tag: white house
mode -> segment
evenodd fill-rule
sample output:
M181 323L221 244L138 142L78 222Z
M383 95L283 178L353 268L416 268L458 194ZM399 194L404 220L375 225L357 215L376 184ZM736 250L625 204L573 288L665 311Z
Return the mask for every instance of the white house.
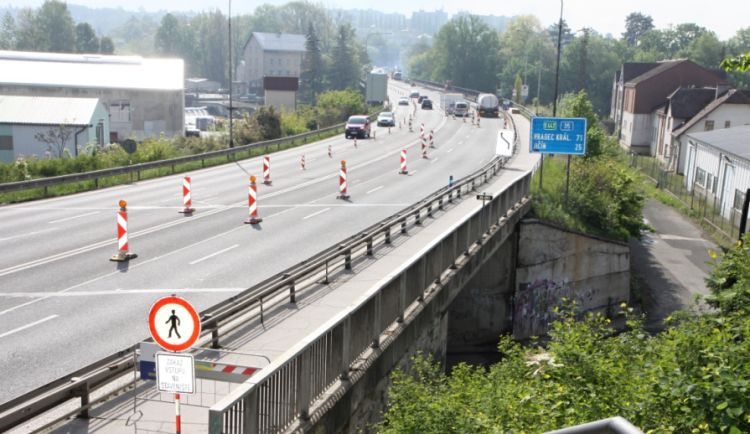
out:
M257 93L263 88L263 76L272 76L299 77L305 70L306 36L289 34L253 32L243 48L245 69L243 74L236 72L236 78L247 83L248 92Z
M687 189L703 196L707 196L709 203L715 203L724 218L731 221L738 227L742 207L747 190L750 186L750 125L711 131L692 133L686 135L687 148L687 162L686 177Z

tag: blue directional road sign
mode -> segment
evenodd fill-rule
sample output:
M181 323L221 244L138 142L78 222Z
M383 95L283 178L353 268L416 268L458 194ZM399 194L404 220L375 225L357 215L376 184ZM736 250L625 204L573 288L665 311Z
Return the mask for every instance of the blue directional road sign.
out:
M587 125L587 118L556 118L534 117L531 120L531 129L530 152L535 153L573 155L585 155L586 151Z

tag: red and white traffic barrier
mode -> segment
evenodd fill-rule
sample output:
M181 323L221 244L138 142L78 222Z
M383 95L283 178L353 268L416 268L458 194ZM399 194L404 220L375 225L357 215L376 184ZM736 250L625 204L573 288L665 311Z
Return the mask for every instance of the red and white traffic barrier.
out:
M346 163L343 159L341 162L340 175L340 195L336 198L345 200L350 198L347 194L347 182Z
M196 364L196 369L209 371L226 373L240 375L250 376L259 370L259 368L240 366L229 365L206 362L201 362L201 365Z
M477 116L477 127L480 128L480 126L481 116Z
M391 127L389 124L388 129L388 133L390 136L391 132Z
M191 177L183 177L183 197L184 207L177 212L179 213L183 213L187 214L191 213L195 211L195 209L191 207Z
M412 121L410 116L409 121L409 132L410 132L414 131L412 129Z
M475 123L475 114L476 113L472 112L472 115L471 122L473 126Z
M425 133L425 127L423 123L422 123L420 127L420 137L424 137Z
M118 254L111 256L109 261L121 262L128 261L137 257L137 255L129 252L128 235L128 225L127 204L125 200L120 200L119 203L120 208L117 214L118 247Z
M354 136L354 146L355 148L359 147L357 145L357 136Z
M405 149L401 151L401 169L398 174L408 174L407 165L407 160L406 162L407 156L407 152Z
M332 152L331 145L329 145L328 148L328 157L331 158L332 158Z
M373 140L376 140L376 131L373 131L372 136L373 134Z
M455 116L455 110L452 114L452 119L455 120L456 119Z
M465 111L464 114L463 119L463 123L466 123L466 119L467 115Z
M305 157L306 156L302 155L301 160L301 168L302 170L306 170L305 167Z
M176 420L176 434L181 434L181 425L180 404L180 395L177 393L174 394L175 398Z
M429 146L430 148L434 148L434 144L433 137L434 132L431 129L429 137L430 142Z
M263 165L263 176L264 178L263 183L266 184L271 184L272 182L270 178L270 157L268 156L264 156Z
M426 151L427 145L427 138L423 136L422 139L422 158L428 158L427 155L427 149Z
M249 217L245 220L245 224L256 224L262 222L262 218L258 218L257 201L257 189L255 181L257 177L253 176L250 176L250 181L248 197L249 211Z

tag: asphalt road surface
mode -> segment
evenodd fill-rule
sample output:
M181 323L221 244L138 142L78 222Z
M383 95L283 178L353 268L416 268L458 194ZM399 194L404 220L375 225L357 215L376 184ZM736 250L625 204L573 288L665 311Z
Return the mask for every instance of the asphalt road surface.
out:
M147 312L159 297L174 294L186 298L200 311L247 288L299 262L415 202L448 183L451 174L456 180L477 170L493 158L497 130L502 126L502 119L483 119L481 128L445 117L441 110L418 110L413 130L376 127L377 140L359 139L357 148L342 135L305 146L271 154L271 186L258 183L259 215L264 219L260 225L246 225L248 176L262 177L262 157L191 172L194 214L186 216L177 212L182 206L182 174L58 198L0 207L0 331L0 404L148 337ZM116 215L120 198L128 201L130 250L139 257L128 263L109 262L109 257L117 252ZM340 160L347 160L349 201L337 200ZM434 131L435 149L428 149L428 159L421 159L420 126ZM398 81L389 87L394 102L410 88ZM401 149L407 149L409 175L399 175ZM405 121L413 106L393 106L398 120ZM299 167L302 154L306 159L306 171ZM426 91L436 103L440 94ZM334 158L327 157L330 144Z

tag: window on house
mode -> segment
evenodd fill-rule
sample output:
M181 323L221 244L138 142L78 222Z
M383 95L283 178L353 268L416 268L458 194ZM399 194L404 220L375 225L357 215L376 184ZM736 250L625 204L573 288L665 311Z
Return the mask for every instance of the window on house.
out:
M704 131L712 131L714 128L714 121L712 120L706 120L705 123Z
M286 72L287 76L291 76L290 72L288 69Z
M743 210L742 209L745 199L745 193L739 190L736 190L735 193L734 204L734 208L739 210Z
M695 181L695 183L703 187L705 187L706 175L706 171L700 168L696 168Z
M708 173L707 176L707 181L706 185L707 189L711 190L713 185L713 178L712 174Z
M731 122L732 121L725 121L725 127L723 127L727 129L730 128Z
M110 106L110 120L113 122L131 122L131 109L129 101L111 101Z

